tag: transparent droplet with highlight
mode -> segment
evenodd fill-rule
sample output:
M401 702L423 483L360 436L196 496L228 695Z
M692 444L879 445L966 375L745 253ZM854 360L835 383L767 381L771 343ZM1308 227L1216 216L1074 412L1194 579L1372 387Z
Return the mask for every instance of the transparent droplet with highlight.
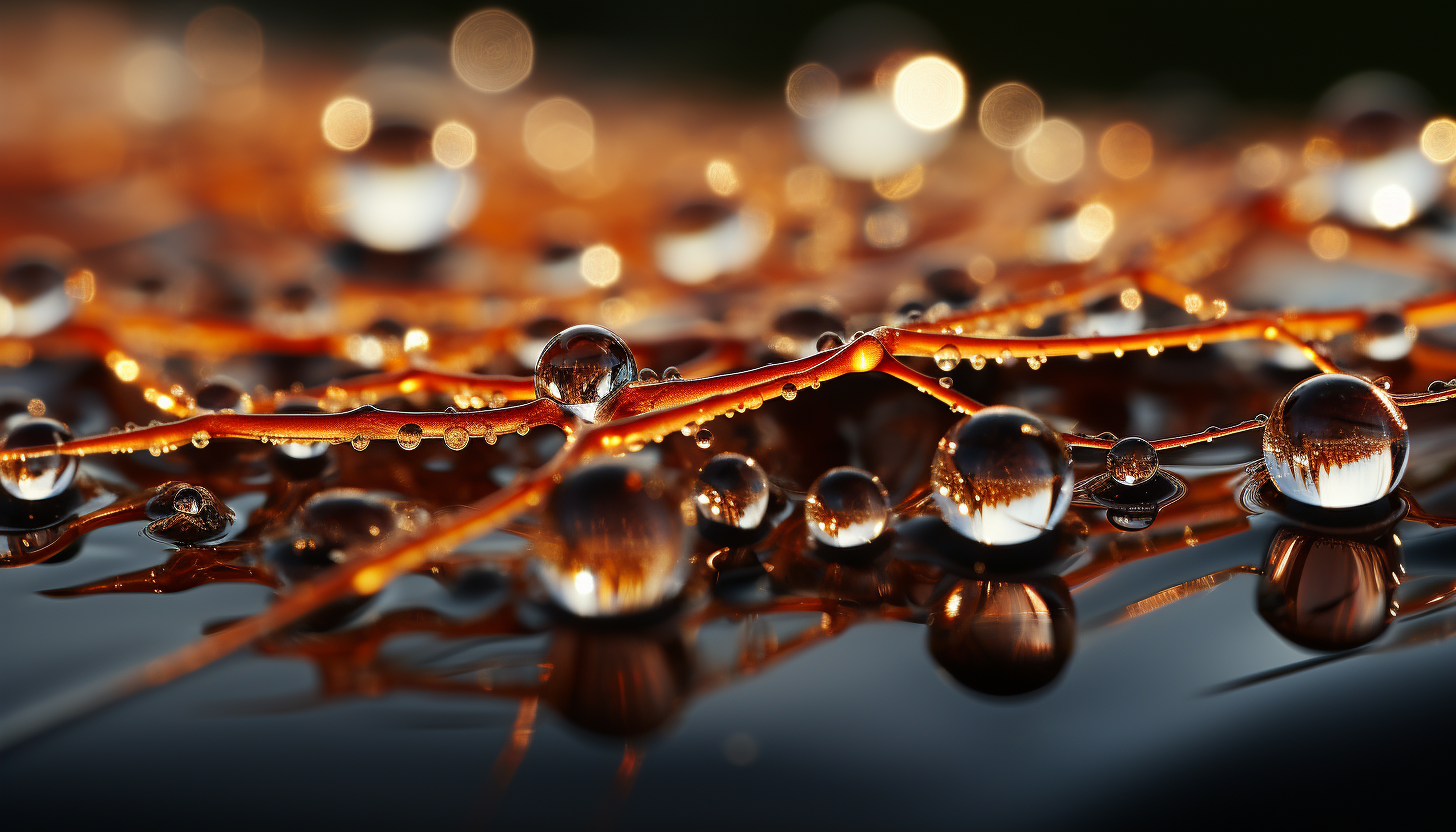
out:
M961 419L940 440L931 466L932 495L945 522L966 537L987 545L1010 545L1030 541L1056 526L1069 508L1074 482L1069 453L1059 434L1035 415L1015 407L993 406Z
M701 428L695 434L694 440L696 445L701 449L707 449L711 447L713 440L713 434L708 428Z
M735 453L722 453L710 460L700 471L695 486L695 504L698 515L707 522L743 529L755 529L762 523L768 508L770 493L768 480L762 469L754 459Z
M624 386L637 378L637 367L631 351L623 340L607 329L593 325L579 325L564 330L549 341L538 359L535 374L535 392L538 397L550 397L587 422L595 421L600 403Z
M452 426L445 429L443 436L444 441L446 445L450 450L457 451L463 450L467 445L469 441L469 434L465 428L458 426Z
M1386 392L1362 378L1341 374L1321 374L1299 383L1278 403L1265 426L1262 445L1265 463L1274 486L1285 496L1302 503L1325 508L1347 508L1369 504L1388 495L1399 483L1407 462L1409 443L1407 424L1400 409Z
M32 501L44 500L62 494L73 481L78 468L77 456L50 454L8 461L0 464L0 485L11 495L21 500ZM2 450L53 448L72 438L70 431L61 423L50 418L31 417L20 421L12 422L8 433L0 444Z
M890 524L890 506L888 494L878 478L861 469L847 466L830 469L819 476L810 487L804 508L806 525L812 538L820 544L837 548L846 548L864 545L875 541Z
M657 607L677 596L685 584L691 568L683 509L657 474L618 464L599 464L580 468L566 475L547 498L540 531L533 541L532 572L537 583L558 606L579 617L624 616Z
M836 349L844 346L844 338L839 332L827 331L820 335L816 343L816 350L820 352Z
M1151 479L1160 470L1157 452L1150 443L1140 437L1130 436L1117 441L1106 455L1106 466L1108 474L1116 483L1126 486L1140 485Z
M962 358L960 351L956 346L948 344L943 346L934 353L934 360L938 368L944 372L950 372L955 368Z
M397 442L400 447L405 450L414 450L421 444L423 437L423 431L420 425L412 423L401 426L397 436Z
M189 515L197 515L202 509L204 502L202 495L195 487L183 487L178 489L173 499L173 509L179 513Z

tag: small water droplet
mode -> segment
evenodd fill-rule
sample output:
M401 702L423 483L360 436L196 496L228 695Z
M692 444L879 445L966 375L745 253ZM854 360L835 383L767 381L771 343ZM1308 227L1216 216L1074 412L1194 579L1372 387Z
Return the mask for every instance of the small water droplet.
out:
M820 352L828 350L838 349L844 345L844 340L840 333L829 331L820 335L816 343L816 350Z
M1381 376L1372 380L1371 383L1375 386L1383 390L1389 390L1392 385L1392 379L1388 376Z
M360 435L353 438L350 442L351 446L357 451L364 451L370 445L370 438Z
M796 386L792 383L785 383L781 389L782 397L785 401L793 401L796 397L798 393Z
M943 521L968 538L989 545L1011 545L1030 541L1058 524L1068 509L1074 484L1072 467L1067 449L1051 428L1030 412L1008 407L993 407L964 418L951 427L937 447L931 469L932 494Z
M0 484L6 492L19 499L31 501L47 499L59 495L71 485L78 468L78 461L76 456L54 454L32 457L0 463ZM43 417L30 417L15 425L0 443L0 447L4 449L53 447L71 439L72 435L62 423Z
M670 366L663 371L662 378L665 381L679 381L683 379L681 372L676 366Z
M938 379L938 383L940 387L947 389L951 388L953 384L953 379L948 376L943 376Z
M943 346L934 353L934 360L938 368L944 372L949 372L955 368L962 358L960 351L956 346L948 344Z
M645 382L655 382L659 380L659 376L654 369L647 367L643 367L638 372L638 381Z
M865 332L861 330L857 330L854 334L851 340L858 340L864 337Z
M195 488L183 487L178 490L174 497L173 504L174 510L180 513L190 515L196 515L202 510L202 496Z
M724 453L716 456L706 464L700 472L695 487L695 501L698 515L708 522L744 529L756 528L762 523L767 511L770 493L768 480L761 468L750 458L734 453Z
M460 426L452 426L445 429L443 436L446 446L453 451L459 451L465 448L469 440L469 435L465 428Z
M1156 451L1150 443L1140 437L1130 436L1120 440L1108 451L1105 462L1108 473L1116 483L1127 486L1137 485L1147 482L1156 474L1159 468L1159 461Z
M812 538L826 547L845 548L865 545L877 539L890 523L890 508L888 496L880 481L867 472L854 467L837 467L829 470L816 479L810 487L804 507L806 525Z
M457 415L459 411L453 406L447 406L444 411L446 414Z
M1266 424L1269 420L1268 414L1260 413L1255 416L1255 421L1262 424Z
M705 428L698 430L694 438L695 444L702 449L707 449L711 447L713 440L713 435L710 430Z
M978 371L984 369L987 363L986 359L980 355L973 355L970 360L971 365L973 369Z
M195 432L191 438L191 444L196 448L201 449L207 447L211 438L209 433L203 429Z
M529 432L530 428L526 425L521 425L516 431L517 434L521 436L526 436Z
M414 450L421 444L423 436L423 431L420 425L412 423L402 425L397 436L397 442L400 447L405 450Z

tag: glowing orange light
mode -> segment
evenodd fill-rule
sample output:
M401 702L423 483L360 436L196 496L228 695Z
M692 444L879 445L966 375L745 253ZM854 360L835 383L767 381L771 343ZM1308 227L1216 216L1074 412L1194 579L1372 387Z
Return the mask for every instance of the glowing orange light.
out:
M1121 122L1110 127L1104 132L1099 143L1099 159L1104 170L1112 176L1122 179L1131 179L1143 174L1152 164L1154 147L1152 136L1144 127L1132 122Z
M372 115L370 105L360 99L345 97L331 102L325 109L322 117L321 124L324 139L335 148L348 151L357 149L367 142L372 132Z
M457 122L447 122L438 127L432 136L432 150L434 158L445 167L454 169L463 167L473 161L476 151L476 138L474 132L467 127Z
M1442 164L1456 158L1456 121L1445 117L1431 120L1422 131L1420 142L1422 151L1431 161Z

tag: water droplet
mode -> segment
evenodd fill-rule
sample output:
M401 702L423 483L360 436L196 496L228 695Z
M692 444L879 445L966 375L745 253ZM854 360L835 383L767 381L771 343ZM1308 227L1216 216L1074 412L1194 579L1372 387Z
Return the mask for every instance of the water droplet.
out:
M1106 466L1108 473L1116 483L1129 486L1142 484L1151 479L1159 470L1159 462L1157 452L1150 443L1140 437L1130 436L1116 442L1106 455Z
M1074 484L1069 454L1059 435L1033 414L1016 408L995 405L958 421L939 442L932 466L931 479L935 501L945 522L968 538L990 545L1008 545L1030 541L1058 524L1069 506Z
M1370 382L1372 385L1385 391L1390 390L1393 382L1389 376L1380 376Z
M211 439L210 434L204 430L199 430L194 433L191 439L191 444L198 449L206 448L209 444Z
M402 426L398 432L397 441L399 446L406 451L416 449L421 444L423 436L423 430L418 424L410 423Z
M1056 577L1027 582L960 580L934 601L928 623L928 645L931 656L953 679L970 689L993 696L1013 696L1030 692L1049 685L1059 674L1072 653L1076 627L1073 605L1064 583Z
M670 366L663 371L662 378L665 381L679 381L683 379L683 377L679 369L675 366Z
M705 428L701 428L696 433L694 439L695 443L699 448L704 449L711 447L713 440L713 435L709 429Z
M822 545L835 548L857 547L872 542L883 533L890 520L890 508L888 495L882 484L866 471L851 467L836 467L819 476L810 487L804 508L806 525L812 538Z
M652 368L644 367L638 371L638 381L645 382L656 382L659 378L657 373Z
M1417 333L1414 327L1408 326L1402 315L1392 312L1381 312L1372 316L1356 336L1355 341L1357 348L1367 357L1376 361L1394 361L1402 359L1408 355L1416 338Z
M938 382L939 386L946 389L950 389L953 384L953 380L950 376L939 377Z
M73 482L78 466L77 456L52 454L0 463L0 484L6 492L21 500L34 501L55 497L65 491ZM45 448L57 446L73 437L67 427L56 420L42 417L29 417L16 422L0 445L0 449L11 450L22 448Z
M793 383L785 383L781 390L782 398L786 401L792 401L797 397L798 391L796 387Z
M706 464L700 472L695 487L695 502L698 515L706 521L742 529L755 529L763 522L769 502L769 484L762 468L749 458L736 453L724 453L716 456Z
M632 353L624 341L609 330L593 325L580 325L563 330L548 342L538 359L535 375L535 392L538 397L551 397L586 422L595 421L600 403L637 376L637 368Z
M690 571L683 508L653 475L624 465L597 464L569 472L547 498L539 536L533 543L533 575L553 601L568 612L585 617L624 615L651 609L678 595Z
M816 344L816 350L820 352L841 348L844 344L844 338L839 332L825 332L818 337Z
M487 426L485 429L484 438L488 445L494 445L497 441L497 434L496 429L492 426Z
M1448 382L1443 380L1437 380L1430 382L1426 391L1433 393L1440 392L1444 392L1450 389L1452 385Z
M1391 576L1400 567L1400 544L1389 532L1378 538L1357 539L1285 529L1276 532L1263 568L1257 598L1258 612L1277 632L1294 643L1311 649L1332 651L1352 649L1372 641L1386 630L1392 619L1391 606L1397 582Z
M351 446L357 451L363 451L370 445L370 438L360 435L353 438L350 442Z
M516 429L516 433L521 436L525 436L528 435L530 428L526 425L522 425Z
M1279 402L1264 429L1263 452L1266 465L1276 489L1293 500L1326 508L1345 508L1368 504L1389 494L1399 483L1407 462L1409 438L1403 414L1386 393L1362 379L1344 374L1321 374L1299 383Z
M865 332L861 330L857 330L851 339L851 341L858 340L864 337Z
M348 488L335 488L319 492L307 500L298 514L298 535L275 549L271 556L278 561L285 575L298 579L316 574L319 566L328 566L379 551L400 534L416 531L429 519L426 512L388 493Z
M971 365L973 369L978 371L984 369L987 363L986 359L980 355L973 355L970 360Z
M452 426L445 429L443 436L446 446L453 451L459 451L463 449L467 446L469 439L468 433L464 427L458 426Z
M961 359L961 354L957 346L946 344L934 353L934 360L938 368L944 372L949 372L954 369Z

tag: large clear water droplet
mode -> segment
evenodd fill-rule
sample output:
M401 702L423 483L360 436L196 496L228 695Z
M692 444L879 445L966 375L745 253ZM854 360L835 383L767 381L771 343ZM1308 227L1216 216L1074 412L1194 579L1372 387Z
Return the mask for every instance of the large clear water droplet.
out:
M965 536L987 545L1011 545L1031 540L1057 525L1069 506L1074 484L1069 454L1059 435L1033 414L1016 408L995 406L962 419L941 438L932 465L933 497L946 523Z
M810 487L804 508L806 524L813 539L819 543L830 547L845 548L865 545L877 539L887 527L890 519L889 495L878 479L867 472L853 467L836 467L819 476Z
M1346 650L1368 643L1383 633L1392 619L1391 603L1396 585L1393 575L1400 567L1399 544L1391 533L1374 539L1356 539L1307 533L1301 530L1281 529L1272 541L1258 592L1258 612L1277 632L1298 645L1319 650Z
M743 529L757 528L763 522L769 502L769 483L761 467L751 458L735 453L724 453L716 456L705 465L700 472L695 487L695 502L698 515L708 522Z
M1322 374L1299 383L1278 403L1265 427L1263 437L1264 460L1275 487L1287 497L1306 504L1328 508L1345 508L1364 505L1387 496L1398 484L1406 466L1409 440L1406 422L1399 408L1386 393L1363 379L1343 374Z
M935 661L960 683L973 690L996 696L1020 695L1041 688L1056 678L1070 656L1075 642L1075 618L1070 596L1059 578L1025 583L964 580L954 583L932 608L928 629L928 648Z
M535 370L535 391L537 396L552 398L587 422L595 421L600 403L623 386L637 378L637 368L631 351L623 340L607 329L592 325L580 325L566 329L551 339L541 353Z
M51 454L0 463L0 484L11 496L28 501L44 500L61 494L73 482L78 466L78 459L74 456ZM9 432L0 444L0 449L11 450L27 448L52 448L72 438L70 431L62 424L53 419L32 417L14 422Z
M399 431L397 437L397 442L400 447L405 450L413 450L421 444L423 436L423 431L420 425L411 423L402 426Z
M1151 479L1160 469L1157 452L1150 443L1139 437L1126 437L1115 443L1106 455L1106 465L1109 476L1118 484L1130 486L1144 483Z
M675 597L685 584L689 569L682 507L668 495L666 485L654 475L624 465L602 464L579 469L567 475L547 499L540 533L534 543L533 571L539 584L558 606L576 615L586 617L625 615L653 608Z

